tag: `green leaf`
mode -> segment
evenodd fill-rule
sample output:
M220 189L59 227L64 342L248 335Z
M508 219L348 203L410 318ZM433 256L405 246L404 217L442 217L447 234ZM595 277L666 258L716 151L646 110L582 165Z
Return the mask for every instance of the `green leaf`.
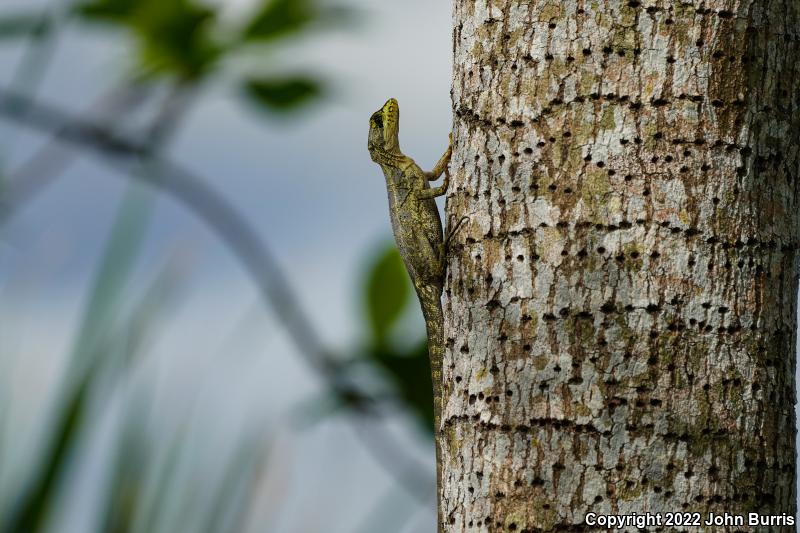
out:
M375 261L369 272L365 288L367 316L370 324L373 338L376 344L381 345L386 344L388 334L408 303L410 295L410 282L400 255L396 247L392 245L385 250Z
M243 34L244 40L255 41L262 41L280 38L299 31L313 21L317 15L314 3L310 0L266 0L246 27Z
M52 432L48 437L47 448L34 474L29 478L11 508L3 518L0 528L1 533L38 533L43 531L50 515L52 502L59 480L68 466L69 456L85 418L85 414L91 380L87 378L71 394L66 396L58 417L54 422Z
M142 63L156 72L170 72L177 73L186 78L196 78L209 70L216 62L223 51L221 47L212 41L208 35L208 29L214 19L214 14L204 9L188 10L152 23L152 27L140 30L142 45Z
M414 412L423 426L432 432L433 428L433 394L429 360L426 339L423 339L407 351L397 351L396 349L378 345L371 348L368 353L371 359L388 375L404 404Z
M87 22L103 22L128 30L138 41L138 60L147 72L176 74L185 79L197 79L212 68L224 52L224 47L215 41L211 36L216 18L216 11L192 0L91 0L77 6L73 11Z
M0 18L0 40L7 40L30 37L39 37L45 34L50 28L50 21L49 17L39 14L22 14L18 15L12 15Z
M270 110L279 111L294 109L307 103L321 95L322 91L320 84L316 81L306 77L297 77L285 79L255 79L247 81L245 85L245 94L256 103Z
M137 6L140 2L137 0L95 0L76 5L73 11L80 16L87 18L105 19L114 20L121 20L134 13Z

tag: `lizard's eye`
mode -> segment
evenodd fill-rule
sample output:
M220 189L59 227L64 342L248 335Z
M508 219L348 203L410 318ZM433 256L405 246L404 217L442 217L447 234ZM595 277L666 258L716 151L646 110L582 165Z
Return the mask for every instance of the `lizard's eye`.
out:
M373 123L378 127L381 128L383 127L383 117L379 114L374 114L372 118Z

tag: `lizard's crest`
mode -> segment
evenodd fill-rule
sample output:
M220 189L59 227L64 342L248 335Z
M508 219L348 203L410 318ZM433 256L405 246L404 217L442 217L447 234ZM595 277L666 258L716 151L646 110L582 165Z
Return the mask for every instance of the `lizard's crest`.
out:
M369 144L370 147L378 147L390 152L399 152L399 105L396 99L391 98L377 111L370 117Z

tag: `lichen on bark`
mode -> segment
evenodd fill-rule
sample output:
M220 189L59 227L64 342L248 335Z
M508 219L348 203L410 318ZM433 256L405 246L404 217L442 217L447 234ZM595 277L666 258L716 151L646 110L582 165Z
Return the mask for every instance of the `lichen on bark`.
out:
M446 329L442 447L444 475L441 502L446 531L591 531L584 523L586 513L674 512L678 511L795 514L795 366L800 136L800 6L795 0L621 1L456 0L454 8L454 149L447 219L469 218L451 242L444 301ZM756 531L795 531L794 527L770 526Z

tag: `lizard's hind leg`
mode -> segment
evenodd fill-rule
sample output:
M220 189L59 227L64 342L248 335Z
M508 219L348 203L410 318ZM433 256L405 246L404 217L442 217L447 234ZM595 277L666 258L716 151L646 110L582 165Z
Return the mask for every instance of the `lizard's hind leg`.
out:
M449 224L442 243L439 244L437 252L438 258L438 263L437 268L439 269L441 277L444 278L446 267L446 258L451 238L458 230L461 226L469 217L465 216L464 215L454 227Z

